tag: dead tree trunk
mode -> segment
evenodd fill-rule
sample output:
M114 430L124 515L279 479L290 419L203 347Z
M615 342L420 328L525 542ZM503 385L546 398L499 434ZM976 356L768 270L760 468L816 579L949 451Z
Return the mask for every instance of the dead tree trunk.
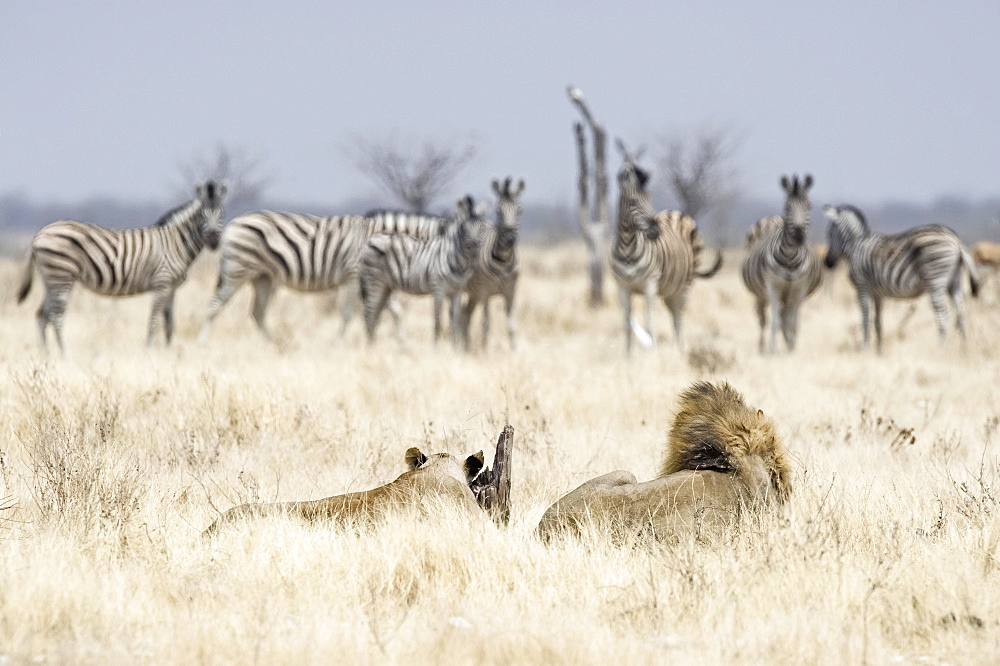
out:
M580 122L575 124L575 128L579 166L579 190L578 221L588 249L590 270L590 307L601 307L604 303L604 266L608 227L608 206L607 199L608 181L606 167L606 134L603 127L595 121L579 89L570 86L568 92L570 99L578 108L592 131L594 147L594 191L593 208L591 212L588 200L587 184L589 179L584 128Z
M492 468L486 468L474 479L470 486L480 506L489 513L495 522L501 525L508 525L510 516L510 458L513 445L513 429L511 425L506 424L498 440Z

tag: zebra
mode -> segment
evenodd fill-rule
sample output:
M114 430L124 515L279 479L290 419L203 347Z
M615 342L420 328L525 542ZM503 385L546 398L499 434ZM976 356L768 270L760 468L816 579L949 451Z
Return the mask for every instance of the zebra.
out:
M486 347L489 330L489 299L495 295L502 295L504 299L508 334L512 351L516 346L516 327L513 316L513 306L519 271L517 244L521 213L520 195L524 189L524 181L520 179L516 185L512 185L512 180L509 176L502 183L494 178L492 188L497 197L495 225L487 231L481 243L475 268L466 288L467 299L462 313L460 331L465 348L469 346L469 329L472 315L481 302L483 313L483 349Z
M742 280L755 299L756 311L760 329L759 350L764 353L768 305L770 310L771 331L769 353L775 353L777 333L780 326L788 351L794 351L797 337L798 311L803 301L816 291L822 280L821 259L807 242L807 234L810 223L810 202L807 194L813 183L813 177L807 173L801 183L797 177L782 176L780 183L786 194L783 216L761 218L749 231L747 251L741 266Z
M63 336L63 320L70 293L77 282L97 294L118 297L153 292L153 301L147 336L147 347L152 344L162 322L167 345L171 342L174 329L173 306L176 289L185 281L190 266L205 245L214 251L219 245L223 214L222 199L227 191L225 185L210 181L196 186L196 198L169 211L150 227L122 230L108 229L79 221L59 220L43 227L32 240L18 296L18 303L23 302L30 292L35 267L44 281L46 294L36 316L41 347L46 349L46 329L51 323L61 353L65 355Z
M654 213L647 190L650 174L635 163L639 155L631 156L619 138L617 145L625 161L618 174L619 194L617 227L610 254L611 269L619 287L619 295L623 309L626 354L630 354L633 328L640 340L645 337L655 342L652 317L652 303L658 294L672 314L677 347L683 349L682 332L683 312L693 278L711 278L722 267L722 253L718 252L714 265L704 272L697 269L702 248L702 242L694 219L680 211L670 210ZM646 331L633 322L631 300L634 293L644 294L646 303Z
M235 217L223 230L220 248L220 275L199 338L204 343L219 312L243 284L251 281L254 291L252 317L265 339L272 339L264 321L268 305L278 285L303 293L333 290L349 284L347 296L341 310L342 323L340 337L344 336L357 300L356 275L360 256L369 239L376 233L398 233L427 238L442 235L453 219L387 211L374 211L366 216L353 215L321 217L307 214L261 211ZM390 302L390 309L399 326L399 308Z
M882 352L881 306L883 298L911 299L929 293L941 344L946 338L946 295L950 296L955 312L957 327L964 341L966 336L961 281L963 267L967 270L972 296L977 298L980 285L974 262L953 230L939 225L922 226L892 235L872 233L862 212L853 206L843 205L838 207L825 206L824 211L830 222L828 230L828 252L824 261L828 268L833 268L842 256L846 259L850 278L856 289L862 319L863 345L866 350L869 344L869 302L874 303L874 324L877 352Z
M441 307L445 300L449 300L453 342L458 335L460 298L474 270L476 255L486 231L486 223L481 217L471 196L466 196L458 202L457 224L450 227L442 234L429 239L418 239L408 235L381 233L371 238L360 258L359 283L368 340L372 344L380 315L393 291L401 291L413 294L431 294L434 298L434 339L436 343L441 335Z

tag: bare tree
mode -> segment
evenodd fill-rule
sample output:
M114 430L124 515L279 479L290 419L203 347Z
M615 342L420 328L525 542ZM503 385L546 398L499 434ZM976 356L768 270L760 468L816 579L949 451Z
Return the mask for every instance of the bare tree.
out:
M737 137L729 130L708 128L687 139L660 139L661 153L657 163L668 182L669 187L682 210L696 219L705 214L711 213L715 215L720 237L724 234L728 212L738 193L738 171L733 163L739 144Z
M584 124L579 122L574 125L577 147L579 170L578 188L579 192L578 213L578 222L588 250L590 267L590 307L601 307L604 303L604 263L606 251L609 220L607 199L608 183L606 163L606 152L607 138L603 126L596 122L585 101L581 90L571 85L567 90L571 102L577 106L591 130L593 136L594 164L594 192L592 213L588 195L588 183L590 175L588 167Z
M387 193L412 212L426 213L430 205L443 193L451 187L459 174L469 166L479 152L474 138L461 143L430 140L426 140L416 147L401 146L394 138L371 139L356 137L344 150L357 168Z
M257 208L273 181L272 177L264 173L261 158L240 146L233 146L220 142L207 152L196 154L179 164L181 182L175 188L180 196L189 198L195 186L209 179L225 183L228 191L224 203L227 214L232 215L246 212Z

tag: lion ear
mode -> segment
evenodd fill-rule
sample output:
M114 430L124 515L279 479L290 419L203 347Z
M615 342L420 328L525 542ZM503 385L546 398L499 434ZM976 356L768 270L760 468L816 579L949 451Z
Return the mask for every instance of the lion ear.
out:
M759 417L763 417L765 416L764 412L760 409L757 410L757 414Z
M475 454L468 456L464 463L464 467L468 482L471 482L481 471L484 465L484 455L482 450Z
M427 461L427 457L417 447L411 447L406 451L405 458L407 466L410 471L417 469Z

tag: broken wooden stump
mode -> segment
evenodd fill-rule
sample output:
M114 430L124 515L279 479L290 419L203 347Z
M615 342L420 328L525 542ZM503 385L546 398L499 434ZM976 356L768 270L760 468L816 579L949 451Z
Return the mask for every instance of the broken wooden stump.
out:
M471 482L470 487L479 505L486 510L497 524L508 525L510 516L510 459L513 442L513 426L506 424L498 440L492 468L486 468Z

